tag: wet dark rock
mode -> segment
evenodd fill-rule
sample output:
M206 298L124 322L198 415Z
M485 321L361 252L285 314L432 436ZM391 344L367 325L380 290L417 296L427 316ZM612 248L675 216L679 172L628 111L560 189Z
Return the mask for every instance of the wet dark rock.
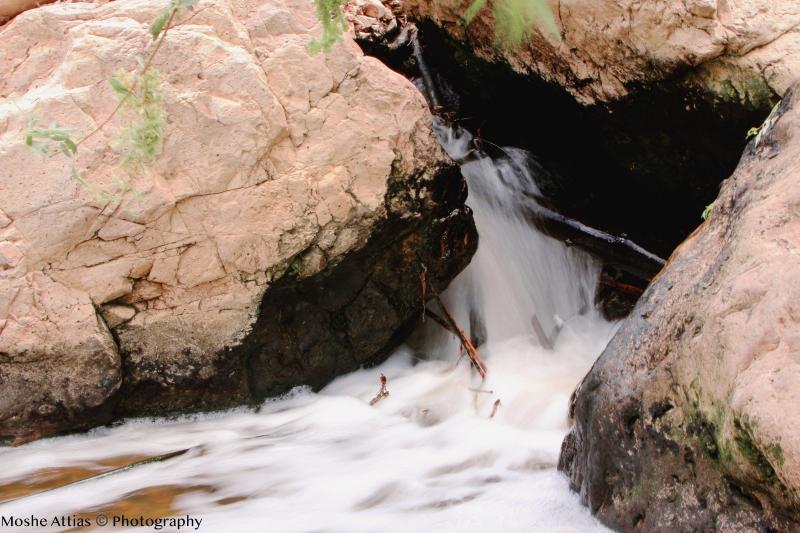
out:
M417 221L411 224L399 220L388 222L363 250L346 258L332 270L301 282L283 281L269 291L262 303L261 313L252 333L237 353L246 360L252 394L257 398L280 394L297 385L306 384L318 389L338 375L382 362L388 354L404 340L417 323L422 311L421 277L424 263L428 278L438 290L443 290L454 276L466 266L477 245L477 237L469 210L459 208L446 216L429 221Z
M430 282L441 292L468 263L477 248L477 234L471 212L464 204L467 186L456 165L442 167L434 176L399 177L391 183L385 201L389 215L377 226L364 246L311 277L299 276L305 257L301 253L285 275L271 285L263 297L255 324L239 346L206 357L189 353L180 365L171 360L161 364L141 360L133 353L122 351L124 378L116 410L117 416L123 416L217 409L260 400L284 393L296 386L307 385L317 390L339 375L381 362L406 338L421 317L423 299L421 278L423 267Z
M795 306L800 271L792 242L797 242L798 173L800 92L795 86L772 115L757 138L749 146L736 173L725 183L708 221L678 248L660 275L656 278L575 392L571 409L572 429L563 442L559 468L569 476L571 485L602 522L621 531L716 531L735 532L800 530L796 392L800 377L796 363L797 347L793 340L797 326Z

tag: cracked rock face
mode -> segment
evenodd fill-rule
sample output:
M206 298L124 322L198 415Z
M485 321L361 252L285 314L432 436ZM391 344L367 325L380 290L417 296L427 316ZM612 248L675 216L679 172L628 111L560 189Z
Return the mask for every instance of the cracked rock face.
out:
M182 14L152 65L160 74L167 118L161 155L143 172L127 176L110 145L127 120L124 114L79 147L76 166L90 186L75 181L68 161L61 157L41 158L23 143L31 119L72 128L78 140L106 118L118 102L107 78L120 68L133 72L151 41L147 28L164 4L155 0L132 0L124 2L56 4L25 12L0 29L0 403L0 437L19 441L108 421L111 416L219 407L256 399L268 392L308 382L320 386L343 369L382 357L420 312L408 306L419 290L419 262L425 262L441 288L465 265L476 245L474 226L464 204L464 184L432 136L430 116L423 98L408 81L367 56L347 37L328 54L308 54L307 43L320 32L311 3L303 0L199 2L196 15ZM325 360L320 367L310 355L323 337L309 338L299 329L282 343L265 346L251 340L283 331L268 319L272 287L327 291L341 266L360 274L349 295L381 293L355 306L333 306L353 314L348 326L335 330L346 337L347 363ZM379 341L362 343L357 338L374 325L365 316L389 306L394 312L381 317ZM257 363L295 349L302 342L300 360L289 369ZM390 265L396 265L395 292L375 283ZM280 386L255 386L270 379L266 372L281 372Z
M519 73L535 75L564 87L585 105L622 99L638 86L685 74L687 83L725 100L737 100L759 107L776 95L781 96L800 74L800 5L794 0L745 0L741 1L689 0L678 2L670 0L548 0L561 36L535 32L529 42L513 49L495 47L492 10L484 7L466 29L461 19L468 4L455 1L403 0L404 10L419 19L430 19L458 40L469 44L478 56L489 61L506 63Z
M797 531L800 527L800 428L800 276L800 89L795 85L769 119L757 138L750 144L735 174L725 182L708 221L680 246L656 281L652 284L575 393L573 406L574 426L563 443L560 466L570 477L573 488L605 523L622 531Z

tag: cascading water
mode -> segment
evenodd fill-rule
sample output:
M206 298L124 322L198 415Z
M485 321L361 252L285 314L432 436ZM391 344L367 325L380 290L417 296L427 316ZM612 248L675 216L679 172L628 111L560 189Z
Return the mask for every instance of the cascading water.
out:
M94 524L99 513L137 519L183 514L201 520L200 531L340 532L381 531L603 531L568 489L567 482L555 469L560 443L567 428L566 412L569 395L610 337L614 325L602 320L591 303L599 268L590 257L545 236L529 224L518 207L538 194L527 152L509 148L496 160L478 152L470 135L437 123L439 139L466 175L480 240L477 256L442 296L458 322L477 340L490 372L482 384L463 360L458 366L459 344L431 320L383 366L342 376L318 394L303 389L267 403L257 412L244 409L173 420L134 420L81 435L50 439L0 453L0 516L86 517ZM382 371L388 378L389 397L370 407ZM112 469L143 459L183 451L126 469ZM501 400L495 416L490 418L496 400ZM51 526L37 531L69 529Z
M467 270L453 282L446 298L459 313L457 321L464 324L480 325L478 336L487 335L489 341L539 337L539 344L552 342L564 320L591 312L592 299L599 274L599 266L586 254L547 237L535 228L525 217L524 205L540 194L531 171L534 163L527 152L513 148L502 148L503 157L493 159L474 148L473 137L466 132L437 122L436 129L440 141L452 158L459 162L469 187L469 205L473 210L480 237L479 249Z

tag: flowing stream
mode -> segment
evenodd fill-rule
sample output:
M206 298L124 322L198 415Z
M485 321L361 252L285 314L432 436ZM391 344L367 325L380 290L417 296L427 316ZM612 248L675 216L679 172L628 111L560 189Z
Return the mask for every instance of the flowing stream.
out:
M382 366L344 375L317 394L300 388L282 398L266 402L258 412L244 409L177 419L133 420L85 434L48 439L0 452L0 510L0 516L88 518L94 525L98 514L151 518L178 515L202 519L199 531L263 532L512 531L573 532L605 531L580 504L555 466L564 433L569 395L610 338L614 325L603 320L591 304L599 267L590 257L540 233L518 212L519 204L538 194L528 153L510 147L495 159L480 153L468 133L437 124L440 141L461 165L470 187L469 205L473 208L480 237L478 252L468 268L451 285L443 297L458 322L476 339L490 372L482 384L459 354L459 343L430 320ZM368 403L378 390L379 373L387 375L390 396L372 407ZM66 530L70 527L49 526L35 531Z

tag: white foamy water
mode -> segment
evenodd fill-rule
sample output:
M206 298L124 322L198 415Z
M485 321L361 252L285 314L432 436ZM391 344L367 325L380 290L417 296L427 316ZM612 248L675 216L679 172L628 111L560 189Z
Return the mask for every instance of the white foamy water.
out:
M177 495L171 508L203 520L199 531L318 532L482 531L567 532L604 531L568 488L568 481L555 470L560 444L567 428L566 414L569 395L609 339L614 327L600 318L591 303L599 268L590 258L540 234L518 213L517 206L537 191L523 151L510 149L497 161L471 151L470 136L439 126L442 143L461 164L470 186L470 200L482 241L471 265L451 285L444 297L459 324L487 342L479 347L490 371L482 384L463 359L458 365L459 344L430 321L384 365L342 376L319 393L299 389L284 398L267 402L258 412L243 410L170 420L134 420L85 434L45 440L0 452L0 486L31 481L33 474L47 468L89 467L109 458L158 455L188 449L185 454L0 504L0 516L52 516L100 510L120 500L141 501L146 489L156 487ZM368 404L377 391L379 373L387 375L390 396L373 407ZM489 419L496 399L502 402L494 418Z

